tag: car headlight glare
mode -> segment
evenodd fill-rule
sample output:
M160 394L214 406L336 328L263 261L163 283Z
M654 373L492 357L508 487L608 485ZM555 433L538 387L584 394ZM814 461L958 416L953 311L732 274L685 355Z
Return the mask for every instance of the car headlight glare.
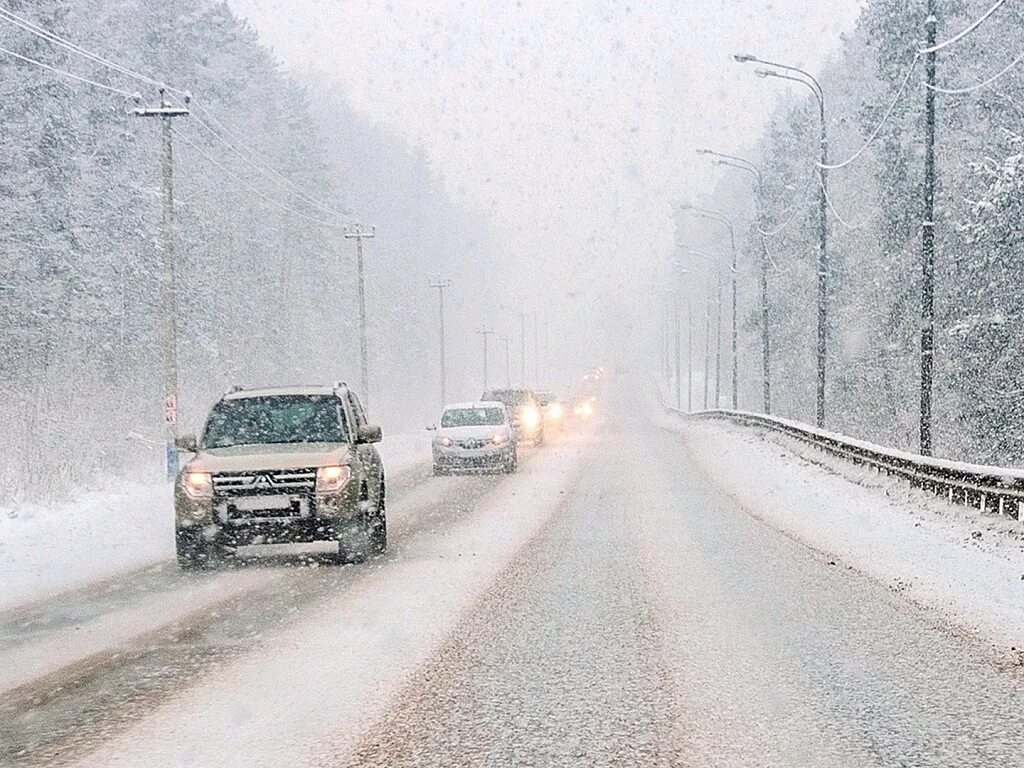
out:
M334 465L317 468L316 491L320 493L326 493L339 491L346 485L351 476L351 468L347 465Z
M548 408L547 412L548 416L554 419L561 419L563 415L563 409L561 403L552 403Z
M447 448L452 446L453 442L450 437L446 436L442 436L438 438L438 444L442 446Z
M493 435L491 442L496 445L500 445L508 442L509 438L509 434L507 430L503 429L498 431Z
M213 490L212 478L211 473L186 471L182 477L182 486L187 495L193 498L202 499L212 498Z
M522 421L525 427L529 430L536 428L540 422L540 414L537 408L530 406L532 407L525 408L522 413Z

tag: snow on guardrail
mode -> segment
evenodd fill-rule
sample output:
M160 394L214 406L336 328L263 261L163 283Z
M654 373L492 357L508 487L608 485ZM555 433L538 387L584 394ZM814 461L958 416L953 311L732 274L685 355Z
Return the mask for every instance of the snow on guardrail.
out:
M783 418L743 411L713 410L688 413L665 405L663 400L663 406L670 412L682 418L724 420L744 426L762 428L789 436L840 458L906 479L914 486L938 495L953 503L976 508L983 512L994 513L1021 520L1021 509L1024 504L1024 470L938 459L888 448Z

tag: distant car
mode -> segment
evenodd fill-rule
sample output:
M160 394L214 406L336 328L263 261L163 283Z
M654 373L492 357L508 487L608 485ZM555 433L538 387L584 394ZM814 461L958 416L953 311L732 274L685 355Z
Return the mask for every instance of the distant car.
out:
M175 482L176 547L178 564L185 570L212 565L244 545L328 541L337 543L339 561L362 560L384 551L387 544L384 469L375 444L381 440L381 427L370 425L356 395L343 382L332 386L283 387L253 390L233 389L212 407L201 440L190 434L178 439L178 449L192 454Z
M542 445L545 437L543 413L534 392L528 389L498 389L485 392L480 400L487 401L497 401L504 404L509 413L517 442L529 441L536 445Z
M535 393L542 412L545 425L545 430L552 429L559 433L562 428L565 414L564 411L564 405L554 393L548 390L539 390Z
M578 419L588 419L594 415L596 398L593 396L583 396L575 399L572 404L572 415Z
M433 470L435 475L446 475L455 470L488 470L512 473L518 469L518 456L514 430L505 405L499 401L486 401L452 404L445 407L433 440Z

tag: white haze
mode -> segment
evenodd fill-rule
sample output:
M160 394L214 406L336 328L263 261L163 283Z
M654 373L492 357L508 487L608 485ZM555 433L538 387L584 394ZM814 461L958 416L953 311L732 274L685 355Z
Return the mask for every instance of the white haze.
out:
M800 0L711 2L655 0L643 2L397 2L317 0L231 0L232 8L247 18L292 71L319 74L317 82L338 82L355 108L427 151L431 165L461 202L483 214L496 232L494 263L512 267L505 305L475 320L515 334L521 308L548 315L552 359L563 364L556 379L618 349L635 321L650 322L651 287L658 265L672 247L671 201L709 196L719 174L693 153L701 145L739 153L753 146L787 88L757 80L751 68L734 64L732 53L751 51L818 71L855 22L863 3L851 0L811 4ZM471 328L453 328L463 344L480 345ZM465 278L458 288L475 291Z

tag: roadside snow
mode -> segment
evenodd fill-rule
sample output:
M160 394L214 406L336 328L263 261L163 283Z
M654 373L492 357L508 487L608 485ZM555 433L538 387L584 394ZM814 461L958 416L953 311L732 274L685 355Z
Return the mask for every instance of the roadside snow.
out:
M110 491L88 493L75 501L51 506L23 505L16 508L0 508L0 611L18 604L89 584L144 565L173 556L173 527L171 487L167 484L150 485L126 483L121 487Z
M108 490L88 493L74 501L49 506L28 504L0 509L0 611L69 590L85 586L174 556L172 490L168 483L146 484L125 482ZM379 446L386 471L392 478L430 460L430 442L427 433L387 435Z
M1020 649L1024 644L1024 539L1020 525L948 504L913 489L901 481L880 477L866 470L838 465L826 456L785 440L729 425L668 417L668 423L684 435L694 460L714 482L756 516L809 545L882 582L919 605L936 609L958 626L983 635L999 646Z

